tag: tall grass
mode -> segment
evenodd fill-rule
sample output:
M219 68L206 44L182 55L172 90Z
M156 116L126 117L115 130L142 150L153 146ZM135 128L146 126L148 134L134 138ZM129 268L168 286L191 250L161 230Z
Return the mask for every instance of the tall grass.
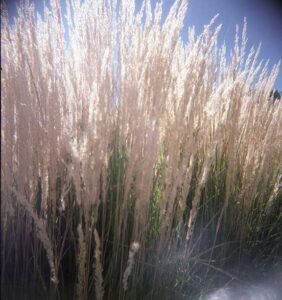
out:
M237 278L225 268L243 263L245 258L253 256L258 243L262 258L271 261L281 253L279 227L281 223L281 138L282 126L280 101L273 102L269 97L279 70L279 63L268 72L268 62L258 62L259 49L252 49L246 54L246 21L241 34L237 27L233 51L227 55L225 45L219 46L217 41L221 26L215 26L216 18L196 37L194 28L189 28L187 44L183 42L181 35L187 4L186 0L177 0L162 22L162 4L157 4L153 11L149 1L144 1L141 10L136 13L134 1L67 1L65 17L57 0L51 0L51 9L44 7L44 15L36 14L32 3L20 6L14 26L9 23L6 8L2 9L1 58L2 62L1 91L1 260L1 284L4 295L10 295L16 285L26 294L40 286L48 298L52 292L57 299L70 290L79 299L131 299L164 297L168 299L180 299L185 296L196 297L213 287L210 278L212 271L226 280Z

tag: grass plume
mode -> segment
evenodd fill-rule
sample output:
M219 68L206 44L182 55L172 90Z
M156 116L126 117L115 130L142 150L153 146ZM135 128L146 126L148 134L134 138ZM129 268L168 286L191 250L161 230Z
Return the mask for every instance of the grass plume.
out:
M233 49L228 57L226 46L217 44L221 26L216 24L216 16L197 37L193 27L188 29L188 40L185 44L181 37L188 1L177 0L164 20L160 3L153 9L149 0L144 1L141 10L136 12L134 0L110 1L67 1L64 13L57 0L51 0L50 7L44 6L43 15L36 14L33 4L28 2L18 8L18 15L13 25L9 23L5 6L1 11L1 120L1 223L1 254L2 263L1 282L4 295L10 295L9 286L15 286L21 273L23 290L27 291L30 281L36 286L43 286L48 273L47 262L51 271L51 277L62 295L69 288L78 298L117 299L136 299L147 296L152 298L165 294L175 300L184 295L193 299L208 290L219 273L228 281L230 273L227 269L249 258L272 262L280 255L278 228L281 224L281 171L282 151L281 144L282 120L281 101L273 101L270 97L279 69L280 62L270 70L267 63L258 62L259 48L247 51L246 20L242 30L237 29ZM44 249L36 245L35 236L41 241ZM30 230L30 222L34 223L36 231ZM261 251L256 251L255 245L260 245Z

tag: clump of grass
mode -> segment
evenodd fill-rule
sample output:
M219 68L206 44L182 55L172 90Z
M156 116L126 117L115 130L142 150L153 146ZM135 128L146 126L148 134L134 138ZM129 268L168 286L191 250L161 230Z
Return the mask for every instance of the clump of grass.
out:
M36 234L43 245L44 248L46 252L50 268L50 272L51 274L50 278L51 282L53 282L56 287L58 283L58 281L57 271L55 267L56 264L53 252L53 247L50 241L50 239L47 233L46 226L44 223L44 220L40 219L35 213L33 209L27 199L26 199L13 188L10 188L11 192L15 195L15 198L18 202L26 211L31 218L34 223L36 232Z
M1 256L2 262L1 283L4 296L9 294L9 286L14 287L22 276L22 289L30 292L29 281L48 289L47 279L50 274L59 295L75 285L77 298L86 299L94 296L98 299L157 297L168 291L171 298L196 297L215 285L220 273L225 281L237 277L227 269L242 264L246 258L252 256L256 244L272 250L268 263L280 254L278 228L281 220L279 187L280 183L282 150L279 142L282 129L280 101L268 101L279 70L279 63L269 72L267 63L258 62L259 49L246 51L246 21L241 34L237 27L234 47L228 60L225 46L218 45L217 41L221 26L215 26L216 16L197 37L194 28L189 28L187 44L182 41L181 32L187 7L187 0L177 0L162 23L162 4L152 9L150 1L144 1L140 11L135 11L135 1L67 1L65 16L57 0L53 0L50 9L45 5L43 15L35 14L34 6L28 3L18 8L18 15L13 25L9 23L6 8L2 9L1 55L2 59L1 94L1 197ZM260 259L268 255L262 251ZM41 241L43 247L38 246L37 240ZM139 251L133 241L138 241Z
M86 299L86 290L87 286L86 281L86 255L87 255L86 251L85 239L81 224L79 224L77 229L78 233L79 245L79 254L78 261L79 265L78 270L78 276L77 295L78 299Z
M104 292L103 285L103 276L102 274L103 270L101 262L100 242L99 234L98 233L96 229L94 230L95 244L95 280L95 286L96 296L98 300L103 299Z
M131 274L134 262L134 257L138 250L140 246L139 243L135 242L133 242L130 248L128 260L127 266L124 273L123 278L123 285L125 292L128 288L128 281L130 274Z

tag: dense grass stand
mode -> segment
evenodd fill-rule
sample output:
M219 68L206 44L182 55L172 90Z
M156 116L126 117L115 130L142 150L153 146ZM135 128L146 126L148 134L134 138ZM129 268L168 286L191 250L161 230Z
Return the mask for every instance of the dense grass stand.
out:
M180 36L188 2L177 0L166 17L162 20L162 5L158 3L152 11L150 1L145 1L140 11L135 11L134 1L127 0L117 1L68 0L64 13L57 0L51 0L49 8L45 5L43 15L36 13L32 4L27 2L20 7L14 24L9 23L4 4L1 13L1 287L2 299L44 299L198 299L220 287L268 276L269 268L274 272L280 268L282 215L281 190L282 127L281 100L271 101L270 96L279 68L279 63L269 72L267 63L257 62L259 50L246 51L246 21L242 30L237 29L233 49L229 56L224 45L220 46L217 41L221 26L215 26L215 17L198 37L193 27L188 30L188 40L185 44Z

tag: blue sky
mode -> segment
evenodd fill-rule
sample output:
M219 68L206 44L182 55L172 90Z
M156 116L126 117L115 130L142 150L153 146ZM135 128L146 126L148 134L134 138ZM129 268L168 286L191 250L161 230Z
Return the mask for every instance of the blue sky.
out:
M265 60L270 59L270 67L282 59L282 6L281 1L267 0L190 0L182 37L186 39L188 26L194 25L197 34L201 32L205 24L209 23L213 16L219 13L217 24L223 24L220 36L220 42L225 41L228 49L233 47L235 32L236 23L242 28L244 17L247 17L248 30L247 34L248 40L248 49L253 45L257 47L261 41L262 45L259 59ZM16 15L15 5L20 0L6 0L8 9L11 19ZM175 0L164 0L163 9L164 15L167 15L169 9ZM275 87L282 91L282 70L280 70ZM42 0L29 0L35 2L35 7L40 10L43 2ZM136 0L136 5L138 9L141 5L141 0ZM151 0L153 8L158 0ZM65 0L60 2L65 4Z

